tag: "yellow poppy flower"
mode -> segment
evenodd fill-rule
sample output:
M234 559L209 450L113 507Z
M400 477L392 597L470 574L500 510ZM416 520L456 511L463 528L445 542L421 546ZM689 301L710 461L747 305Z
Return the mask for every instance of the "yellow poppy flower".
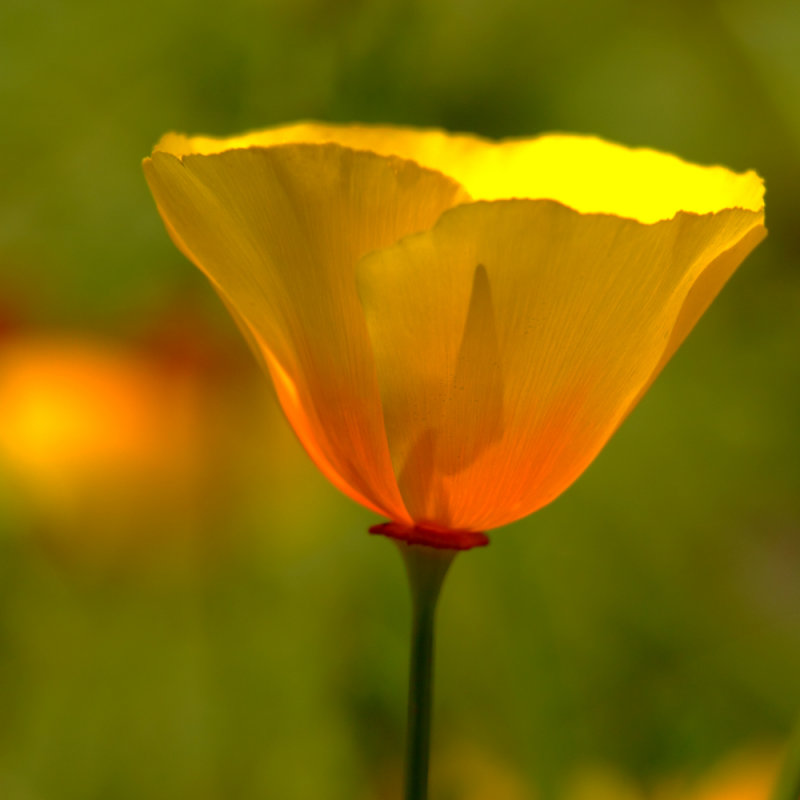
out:
M209 277L271 376L281 405L304 446L324 474L348 496L393 521L387 532L444 546L468 546L486 540L460 533L486 531L525 516L554 499L581 474L641 397L737 266L764 236L763 185L756 173L736 174L720 167L699 167L651 150L633 150L586 136L549 135L530 140L495 142L437 131L305 123L222 140L167 134L144 163L147 180L168 230L178 247Z

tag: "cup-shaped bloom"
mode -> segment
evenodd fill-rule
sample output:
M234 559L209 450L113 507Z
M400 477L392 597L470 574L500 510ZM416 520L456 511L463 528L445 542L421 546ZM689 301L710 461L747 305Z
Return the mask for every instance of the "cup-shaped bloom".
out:
M300 124L221 140L167 134L144 163L146 176L167 229L178 247L208 276L272 378L280 404L309 454L327 477L348 496L403 526L437 530L446 542L450 531L481 531L506 524L539 509L566 489L586 468L641 397L741 261L764 236L763 185L757 174L696 166L650 150L632 150L591 137L559 135L495 143L470 136L394 128Z

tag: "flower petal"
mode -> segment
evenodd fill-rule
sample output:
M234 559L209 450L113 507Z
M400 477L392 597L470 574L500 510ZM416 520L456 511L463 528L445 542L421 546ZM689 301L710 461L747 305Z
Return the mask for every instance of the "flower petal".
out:
M180 248L205 272L271 373L284 410L313 459L337 486L361 503L398 520L408 519L395 481L388 452L371 349L355 287L355 267L359 257L395 242L402 236L429 228L444 210L466 198L460 186L445 176L396 158L388 158L335 146L285 145L267 148L231 149L221 147L210 155L192 155L192 140L170 134L145 163L145 173L167 228Z
M763 212L733 209L702 215L680 212L672 219L648 225L615 216L579 213L556 202L516 200L464 205L446 212L433 229L363 259L359 268L359 287L375 354L390 450L406 508L415 522L459 529L485 530L516 520L554 499L587 467L730 274L763 233Z
M161 144L181 153L211 153L232 147L269 146L288 142L337 143L350 148L413 160L423 166L444 173L462 184L472 198L488 200L518 198L553 199L584 213L608 213L649 223L673 217L679 210L703 214L737 206L758 212L763 206L763 185L755 173L736 174L722 167L703 167L685 162L675 156L647 149L632 149L589 136L550 134L530 139L491 141L472 135L393 127L301 123L257 132L232 139L165 137Z

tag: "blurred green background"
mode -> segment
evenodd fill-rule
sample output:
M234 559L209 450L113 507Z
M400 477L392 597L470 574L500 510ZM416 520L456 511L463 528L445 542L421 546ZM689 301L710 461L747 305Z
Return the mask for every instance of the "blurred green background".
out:
M305 118L403 123L509 137L563 129L671 151L693 161L756 169L766 179L769 237L746 262L648 395L586 474L552 506L494 535L491 547L458 558L442 601L434 747L436 800L638 796L663 785L686 786L742 752L778 753L800 709L800 326L800 238L796 195L800 180L800 5L794 0L643 3L545 0L230 0L222 5L169 0L116 4L90 0L5 0L0 7L0 694L0 799L11 800L397 799L403 734L408 613L401 563L389 543L365 535L374 517L339 494L319 476L295 442L237 331L202 276L170 245L143 180L139 162L165 130L225 134Z

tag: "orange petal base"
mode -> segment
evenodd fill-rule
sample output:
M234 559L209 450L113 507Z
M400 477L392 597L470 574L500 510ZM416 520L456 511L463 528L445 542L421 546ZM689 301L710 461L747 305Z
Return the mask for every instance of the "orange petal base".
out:
M462 530L448 530L434 529L418 525L412 526L392 521L370 527L369 532L373 534L380 534L406 543L410 545L422 545L438 549L461 550L467 550L477 547L487 546L490 540L486 533Z

